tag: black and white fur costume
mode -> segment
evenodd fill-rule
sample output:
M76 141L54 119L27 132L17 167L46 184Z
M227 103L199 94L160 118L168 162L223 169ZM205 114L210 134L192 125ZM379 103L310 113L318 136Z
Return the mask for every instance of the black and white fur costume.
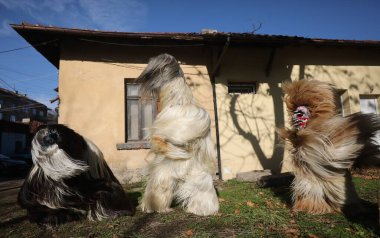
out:
M127 197L122 187L111 171L103 157L102 153L95 144L64 125L57 124L55 125L42 126L37 132L32 142L32 150L33 166L26 179L18 195L18 201L21 206L27 210L30 221L35 222L41 225L52 226L85 216L90 220L99 220L110 217L116 217L122 215L134 215L135 208Z

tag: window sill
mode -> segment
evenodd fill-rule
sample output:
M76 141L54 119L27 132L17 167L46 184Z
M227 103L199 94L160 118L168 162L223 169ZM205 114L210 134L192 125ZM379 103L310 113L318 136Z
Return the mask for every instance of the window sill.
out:
M141 141L134 141L132 142L122 143L118 143L116 144L117 150L131 150L146 149L150 149L150 144L149 142Z

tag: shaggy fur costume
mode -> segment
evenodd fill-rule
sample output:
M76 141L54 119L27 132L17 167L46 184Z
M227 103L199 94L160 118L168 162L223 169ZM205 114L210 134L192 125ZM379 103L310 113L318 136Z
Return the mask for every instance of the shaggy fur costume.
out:
M190 89L185 80L182 70L174 57L166 53L150 59L147 67L136 81L142 83L141 90L143 96L154 94L158 96L161 104L162 110L157 116L153 124L149 130L151 146L151 151L155 156L155 160L148 166L148 179L141 205L141 209L146 212L168 212L174 199L181 204L187 212L205 216L217 213L219 208L218 200L213 183L213 175L216 171L216 154L215 147L211 139L209 114L205 110L197 105Z
M122 215L133 215L136 209L127 198L125 193L122 187L115 177L103 158L101 151L91 142L67 127L62 125L48 125L39 129L32 142L32 158L34 164L21 189L18 196L18 201L21 206L27 210L30 221L49 227L57 225L73 219L77 219L84 216L91 220L99 220L110 217L116 217Z
M280 136L291 143L293 156L292 163L295 176L292 186L292 196L294 203L293 208L297 211L305 211L309 213L327 213L335 211L342 212L350 207L360 208L360 201L355 190L351 179L350 170L354 166L358 167L372 165L380 167L380 121L377 115L359 113L346 117L337 114L333 87L323 82L302 80L291 83L286 83L283 87L285 101L293 128L278 130Z

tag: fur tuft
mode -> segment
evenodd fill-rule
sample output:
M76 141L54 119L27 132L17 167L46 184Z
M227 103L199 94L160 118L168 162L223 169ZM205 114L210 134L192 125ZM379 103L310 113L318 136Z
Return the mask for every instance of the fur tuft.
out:
M160 96L158 94L159 90L174 79L179 78L184 78L183 72L179 64L176 59L172 56L168 54L162 54L157 56L150 59L147 66L136 80L136 83L141 83L142 87L140 88L140 92L142 96L149 96L152 92L156 97Z

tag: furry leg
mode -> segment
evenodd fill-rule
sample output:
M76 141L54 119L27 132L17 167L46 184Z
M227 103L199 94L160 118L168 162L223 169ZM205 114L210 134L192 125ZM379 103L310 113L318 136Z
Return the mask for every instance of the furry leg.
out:
M98 185L98 190L93 196L94 203L90 206L90 210L88 212L88 220L100 220L111 217L114 218L119 216L128 215L132 215L135 213L135 209L132 203L126 196L123 189L119 183L113 182L108 182L103 185L105 186Z
M142 211L149 213L156 211L162 213L169 212L171 211L170 207L173 199L173 191L176 185L174 178L172 175L173 171L167 170L161 170L157 169L157 170L150 174L145 190L140 207Z
M293 202L294 200L293 210L298 211L304 211L313 214L322 214L334 212L341 212L345 205L349 205L359 207L360 203L359 199L356 193L349 174L345 174L328 180L321 180L314 177L308 178L297 176L296 177L293 183Z
M178 185L178 189L176 193L176 197L182 202L182 206L186 209L187 212L203 216L212 215L217 213L219 208L219 203L214 186L213 185L213 180L211 175L203 171L199 172L195 171L188 175L189 179L185 179L184 183Z

